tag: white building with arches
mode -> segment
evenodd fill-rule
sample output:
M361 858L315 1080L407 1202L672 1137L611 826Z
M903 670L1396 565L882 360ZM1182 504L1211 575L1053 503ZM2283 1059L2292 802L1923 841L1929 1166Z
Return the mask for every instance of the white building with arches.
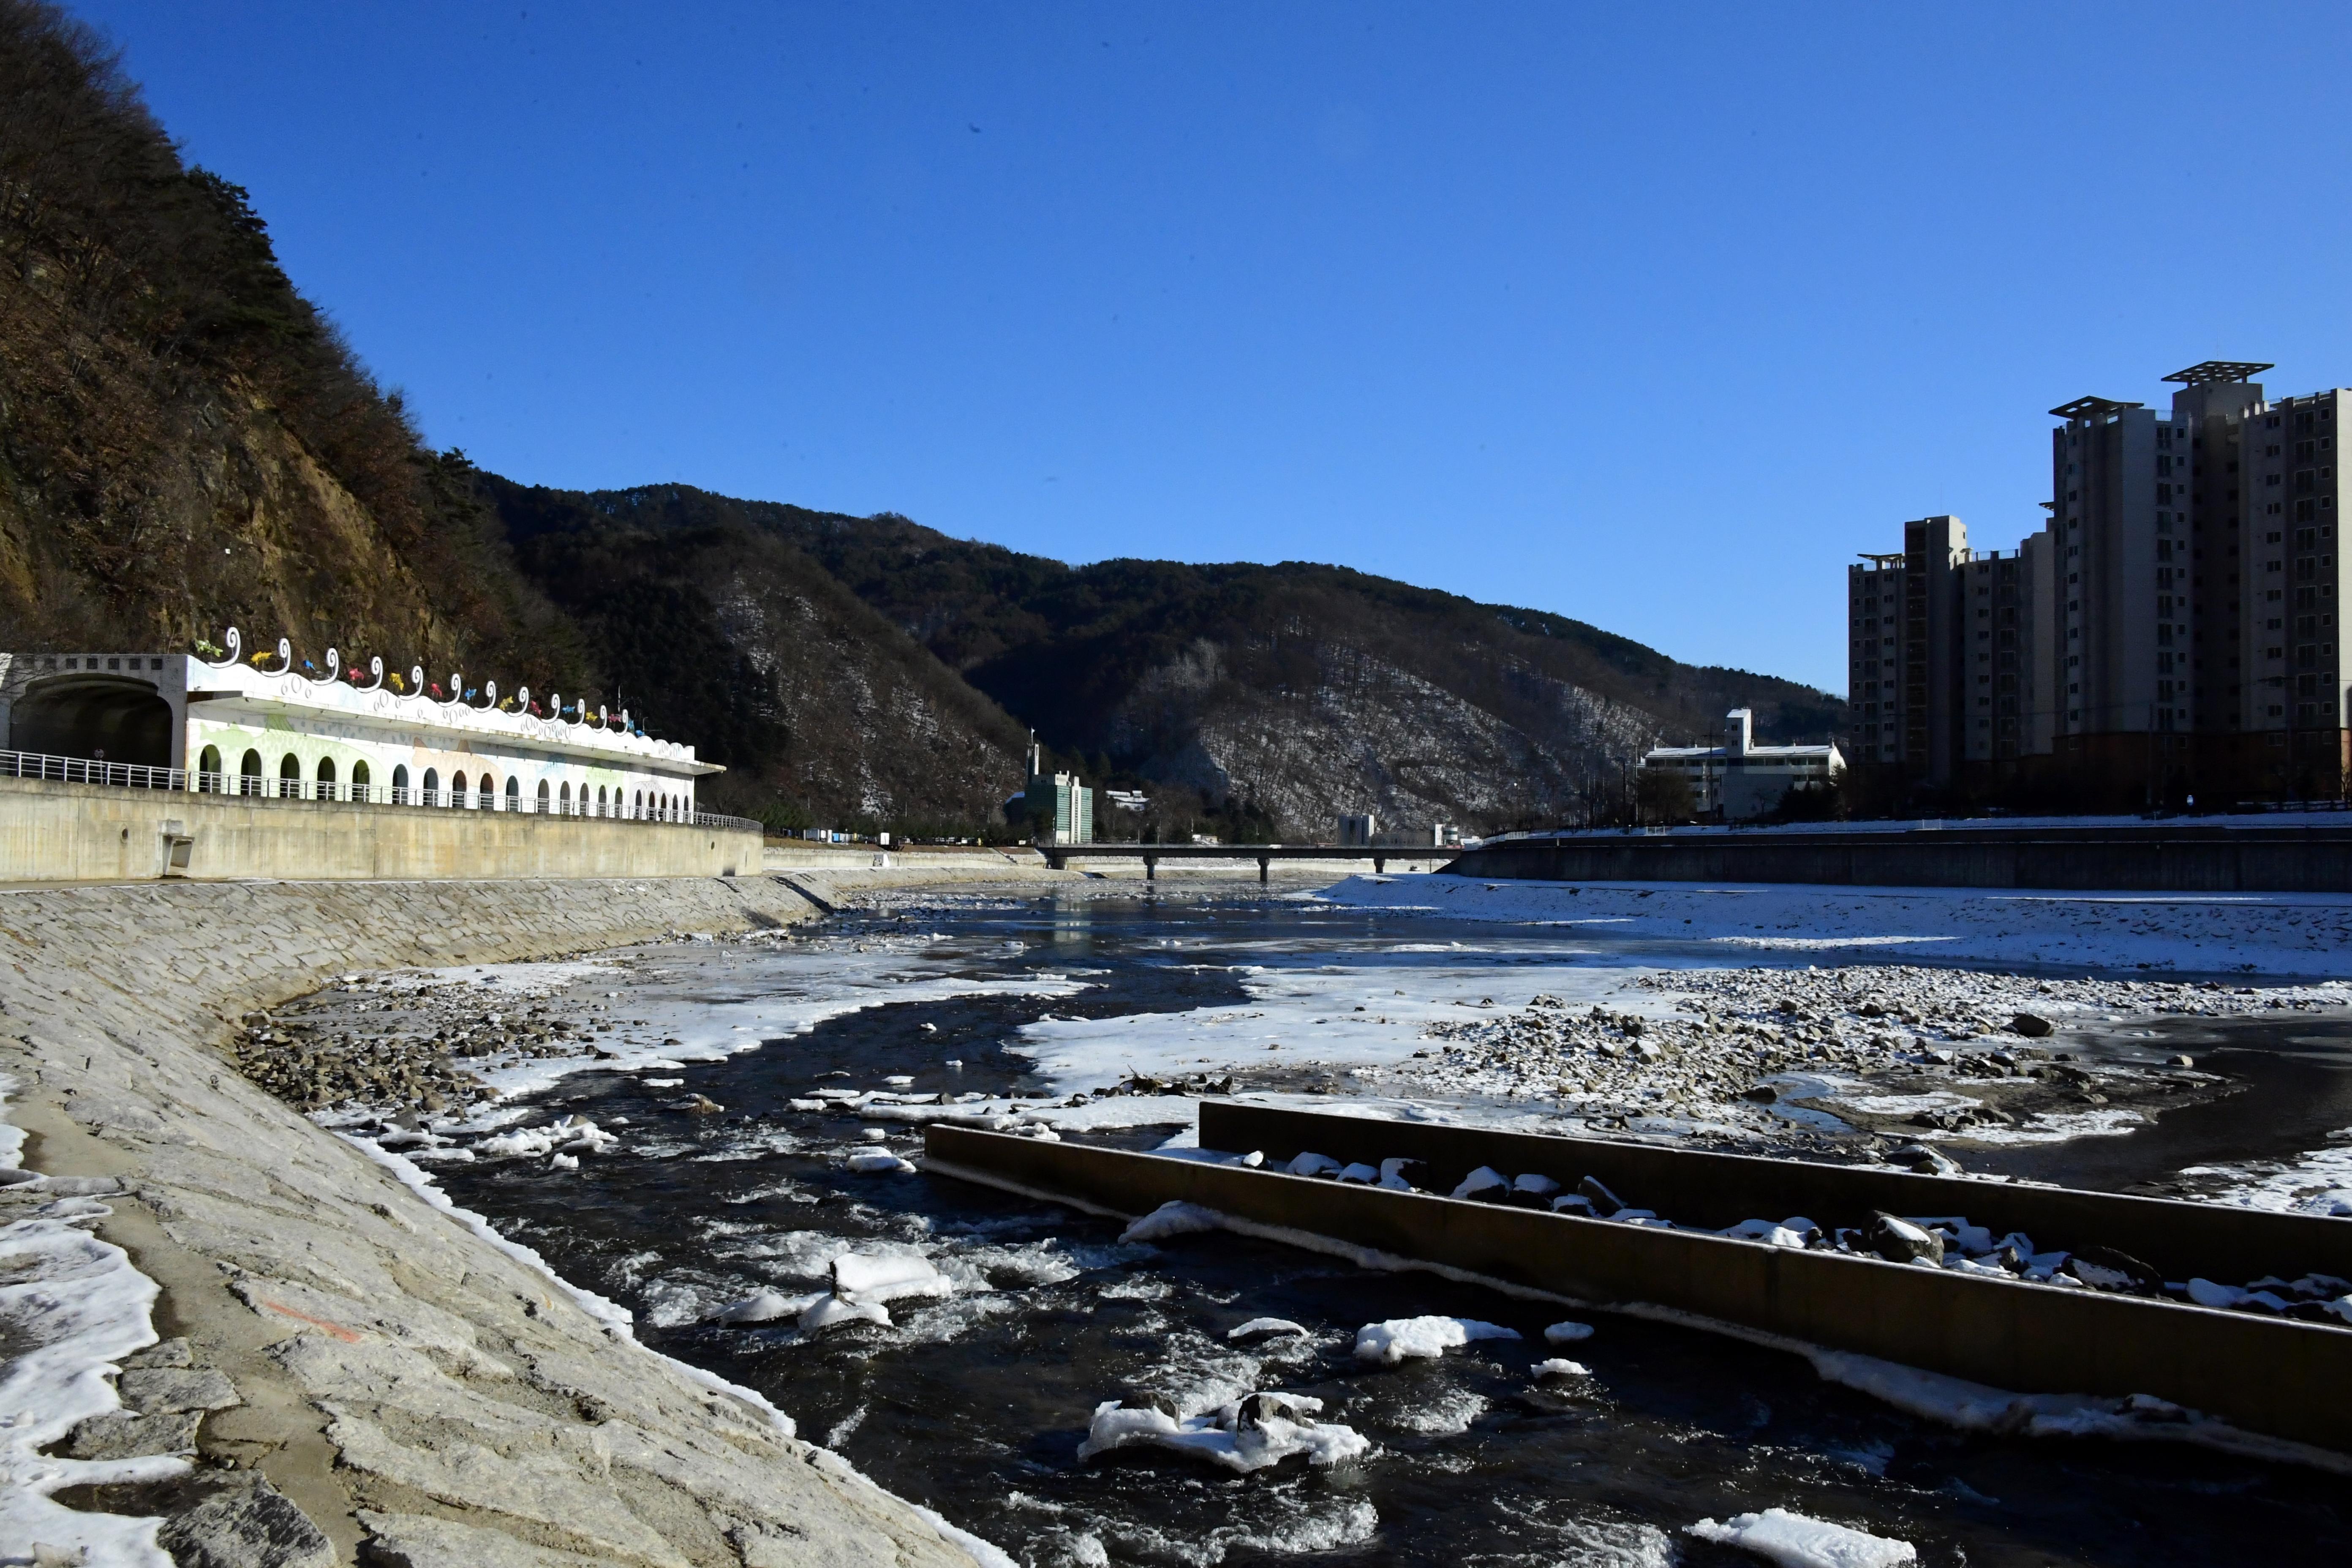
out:
M724 769L696 759L694 747L644 736L627 716L566 705L559 695L536 703L526 687L503 699L492 681L475 690L455 673L443 688L419 668L387 679L380 658L362 673L328 648L323 668L298 659L284 638L273 652L243 658L234 627L221 658L159 653L0 654L0 715L16 773L226 794L425 808L481 810L679 822L696 819L698 782Z

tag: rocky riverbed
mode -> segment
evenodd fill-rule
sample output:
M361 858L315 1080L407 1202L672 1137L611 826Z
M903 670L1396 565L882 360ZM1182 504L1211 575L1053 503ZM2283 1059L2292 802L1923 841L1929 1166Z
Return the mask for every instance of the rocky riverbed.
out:
M1574 1007L1555 997L1427 1026L1431 1046L1402 1065L1356 1069L1349 1079L1381 1093L1549 1101L1590 1130L1811 1153L1837 1150L1873 1159L1898 1148L1923 1169L1949 1163L1934 1147L2054 1140L2126 1129L2162 1111L2231 1091L2228 1077L2199 1069L2191 1057L2086 1049L2085 1036L2105 1044L2132 1021L2179 1015L2221 1017L2283 1011L2341 1011L2352 995L2341 984L2270 988L2128 980L2060 980L1896 965L1853 965L1822 969L1683 970L1640 976L1641 1003Z

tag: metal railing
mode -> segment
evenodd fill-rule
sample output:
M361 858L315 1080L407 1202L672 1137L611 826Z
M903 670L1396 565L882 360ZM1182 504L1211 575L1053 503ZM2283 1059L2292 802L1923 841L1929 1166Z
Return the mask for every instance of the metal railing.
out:
M177 790L184 788L186 775L182 769L6 751L0 752L0 775L135 788Z
M0 750L0 776L263 799L303 800L360 805L506 812L761 832L763 826L756 820L726 815L672 808L635 809L618 801L599 807L583 802L565 803L493 792L468 792L257 774L200 772L192 775L181 769Z

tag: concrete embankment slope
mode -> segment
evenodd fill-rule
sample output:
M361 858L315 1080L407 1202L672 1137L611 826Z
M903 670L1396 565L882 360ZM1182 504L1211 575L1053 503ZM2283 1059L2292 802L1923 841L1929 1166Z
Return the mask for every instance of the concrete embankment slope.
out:
M115 1507L182 1515L166 1538L187 1562L318 1565L334 1562L478 1568L526 1564L961 1564L971 1560L921 1514L783 1431L767 1412L616 1335L551 1279L425 1202L382 1166L232 1072L214 1047L240 1012L300 994L347 970L576 952L680 931L727 931L807 918L813 902L772 877L647 880L162 883L0 891L0 1071L16 1081L5 1115L29 1133L23 1165L53 1177L119 1177L124 1188L99 1229L163 1289L154 1319L171 1363L224 1373L235 1402L203 1417L196 1472L175 1498L124 1494ZM148 1436L225 1397L217 1381L145 1377L184 1393ZM75 1439L142 1454L141 1429Z

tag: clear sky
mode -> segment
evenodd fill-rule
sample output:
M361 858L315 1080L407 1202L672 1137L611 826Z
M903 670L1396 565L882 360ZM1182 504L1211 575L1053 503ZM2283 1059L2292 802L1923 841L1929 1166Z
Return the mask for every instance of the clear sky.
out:
M110 35L188 156L249 187L297 283L332 311L378 374L408 392L429 439L519 480L583 489L665 481L860 514L895 510L943 531L1066 559L1318 560L1590 620L1686 659L1757 668L1843 690L1843 565L1916 515L1958 511L1979 546L2011 547L2047 498L2046 407L2084 394L2158 402L2161 374L2207 357L2275 361L2274 392L2352 383L2345 88L2352 6L2124 3L2015 5L485 5L78 0L75 12Z

